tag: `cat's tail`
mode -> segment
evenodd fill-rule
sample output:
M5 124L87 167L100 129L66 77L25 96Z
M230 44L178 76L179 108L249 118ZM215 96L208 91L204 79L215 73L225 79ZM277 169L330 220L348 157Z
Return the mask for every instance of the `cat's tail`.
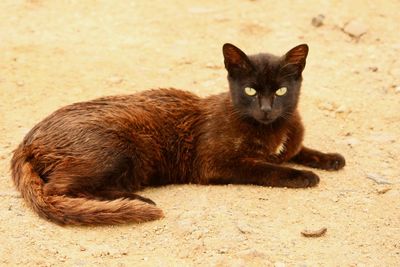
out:
M81 197L77 198L70 197L63 195L46 195L43 190L44 182L33 168L30 162L26 160L25 156L17 149L11 162L12 177L17 188L29 206L41 216L58 224L63 225L106 225L133 222L137 223L159 219L163 217L162 210L150 204L137 200L124 199L122 198L110 201L103 201Z

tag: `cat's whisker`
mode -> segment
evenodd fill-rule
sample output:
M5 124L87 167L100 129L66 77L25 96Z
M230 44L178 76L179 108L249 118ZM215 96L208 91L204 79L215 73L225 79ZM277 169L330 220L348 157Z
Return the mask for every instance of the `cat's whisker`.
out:
M290 111L286 111L281 115L281 119L282 118L286 120L290 120L290 119L293 115L294 114Z
M239 118L242 119L246 118L248 115L243 113L243 112L237 109L233 109L235 110L232 110L232 115L234 115L234 116Z

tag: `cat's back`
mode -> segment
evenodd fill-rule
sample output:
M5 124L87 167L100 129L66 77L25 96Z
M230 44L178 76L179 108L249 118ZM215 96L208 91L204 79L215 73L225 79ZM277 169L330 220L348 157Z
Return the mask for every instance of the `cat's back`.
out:
M118 132L122 135L128 132L133 132L150 133L159 132L161 127L167 132L172 130L178 126L180 122L189 120L195 121L200 111L199 102L200 98L192 93L176 89L170 88L168 89L159 89L149 90L129 95L120 95L103 97L89 101L76 103L63 107L54 112L36 125L26 136L24 142L25 144L42 139L47 140L51 138L63 141L72 138L86 138L91 135L100 135L104 132Z
M114 108L136 109L144 111L152 111L163 110L167 112L171 110L179 111L179 110L196 106L199 101L199 97L190 92L172 88L162 88L147 90L134 94L126 95L108 96L99 98L88 102L78 103L79 104L92 104L101 107L104 105Z
M154 120L159 116L187 114L191 110L197 110L199 105L199 97L189 92L171 88L166 89L155 89L143 91L135 94L108 96L85 102L76 103L62 108L54 113L55 116L73 116L78 113L81 119L90 119L97 117L103 121L119 119L125 118L134 121L140 115L145 117L142 119Z

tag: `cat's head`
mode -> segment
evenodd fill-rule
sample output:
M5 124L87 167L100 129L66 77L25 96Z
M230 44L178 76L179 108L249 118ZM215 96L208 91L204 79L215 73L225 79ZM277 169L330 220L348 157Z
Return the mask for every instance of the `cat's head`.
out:
M237 47L231 44L225 44L223 47L224 63L228 73L228 78L232 101L237 111L244 116L252 118L261 123L265 124L269 124L280 118L288 118L296 109L299 96L302 78L302 72L305 66L309 47L305 44L298 45L280 57L269 54L265 54L247 55Z

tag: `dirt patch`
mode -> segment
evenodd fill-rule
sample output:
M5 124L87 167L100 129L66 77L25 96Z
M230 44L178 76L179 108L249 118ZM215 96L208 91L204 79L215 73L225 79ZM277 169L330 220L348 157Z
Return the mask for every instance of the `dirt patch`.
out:
M0 220L0 265L59 266L92 266L96 264L118 266L144 265L153 266L187 265L256 266L397 266L400 262L400 167L400 78L399 1L353 1L349 4L334 1L322 3L314 0L297 2L289 1L156 1L19 1L5 0L0 3L0 207L2 213ZM13 187L8 169L12 151L31 127L51 112L64 105L106 95L133 93L144 89L170 86L189 90L203 96L227 90L226 74L223 65L221 48L224 42L232 42L248 53L269 52L281 54L299 43L309 43L310 49L304 80L300 109L306 126L306 144L322 150L342 153L347 159L347 167L341 172L316 171L323 179L317 189L295 190L246 186L206 186L184 185L145 190L142 194L156 201L166 214L166 219L145 224L103 227L60 227L38 218L24 203ZM308 238L300 234L305 229L319 229L327 227L326 233L320 237Z

